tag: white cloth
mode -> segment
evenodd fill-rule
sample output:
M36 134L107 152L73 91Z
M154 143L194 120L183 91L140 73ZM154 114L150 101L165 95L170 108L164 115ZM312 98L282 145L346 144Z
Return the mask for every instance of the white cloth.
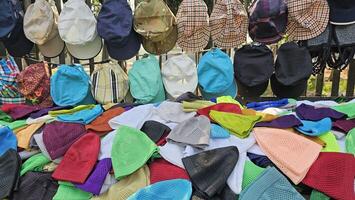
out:
M102 194L109 190L110 187L116 183L117 183L117 181L114 176L115 175L111 175L110 173L108 174L107 175L103 184L100 191L100 194Z
M111 152L114 138L116 135L117 131L115 130L112 131L102 138L101 139L100 150L98 160L101 160L107 158L111 158Z
M109 124L112 129L116 129L123 125L138 129L140 129L143 125L146 120L152 113L154 106L153 104L148 104L144 105L141 105L133 108L125 112L124 112L120 115L115 117L110 120L109 119Z
M44 144L43 139L43 132L40 132L42 133L36 134L33 136L37 144L44 156L51 160L55 163L60 163L63 158L63 157L58 158L54 160L51 159L47 150Z
M335 135L335 136L337 140L342 138L345 137L345 133L339 131L333 130L330 131Z
M181 168L184 168L184 166L182 162L182 158L184 157L184 153L185 147L179 146L179 145L168 142L163 146L159 147L159 152L162 157L169 162Z
M281 113L288 112L288 111L287 109L283 109L271 107L269 108L267 108L262 111L261 112L263 113L275 115L280 115Z
M43 116L38 118L32 119L34 118L29 118L26 120L26 124L29 124L27 125L32 124L41 123L45 123L51 120L55 119L56 118L49 115L45 115Z
M342 153L346 153L346 144L345 146L346 137L344 137L342 138L337 140L337 142L340 148L340 150Z
M261 155L266 156L266 155L261 149L258 144L254 144L253 146L249 148L247 152L250 153Z

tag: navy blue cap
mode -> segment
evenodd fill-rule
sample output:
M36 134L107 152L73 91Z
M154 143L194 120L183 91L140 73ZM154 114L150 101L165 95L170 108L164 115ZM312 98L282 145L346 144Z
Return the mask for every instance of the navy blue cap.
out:
M108 0L103 3L101 10L98 16L97 23L97 29L98 33L104 40L107 47L108 52L111 57L118 60L125 60L131 58L137 54L140 48L141 43L140 39L138 35L133 28L133 20L132 11L127 1L125 0Z
M13 6L11 0L1 0L0 3L0 38L7 36L14 28L16 24L17 20Z

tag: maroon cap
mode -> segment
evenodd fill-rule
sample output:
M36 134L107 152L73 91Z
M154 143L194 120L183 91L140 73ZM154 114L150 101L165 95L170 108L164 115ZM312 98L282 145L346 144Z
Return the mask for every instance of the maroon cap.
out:
M184 179L189 180L189 176L185 170L170 163L163 159L158 159L150 164L149 163L150 175L150 183L153 184L157 182L168 180L177 179Z
M27 117L27 116L33 112L37 111L41 109L41 107L37 106L33 106L21 104L4 104L0 109L12 117L11 118L15 120Z
M334 128L338 129L345 132L346 133L348 133L351 129L355 128L355 119L348 120L342 119L338 120L337 120L332 124Z
M86 133L86 130L84 125L77 123L71 123L55 121L53 122L48 124L44 127L43 132L43 141L46 148L50 156L53 160L60 157L64 155L65 153L76 140L81 136Z

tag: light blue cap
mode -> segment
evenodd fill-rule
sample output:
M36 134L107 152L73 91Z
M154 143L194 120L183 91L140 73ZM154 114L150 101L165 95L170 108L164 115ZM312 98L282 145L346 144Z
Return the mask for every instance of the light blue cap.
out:
M209 99L221 96L229 96L236 97L237 93L237 88L234 76L234 70L232 62L228 55L217 48L215 48L205 54L201 58L197 68L199 85L203 96L205 99Z
M230 135L228 131L220 126L215 124L211 124L211 138L216 138L214 139L222 138L226 138L230 137Z
M127 199L130 200L168 200L166 199L173 200L190 200L192 193L192 186L191 182L183 179L171 179L173 180L162 181L148 186L139 190Z
M97 105L94 107L95 108L82 110L73 114L65 114L57 116L58 121L66 122L79 123L84 124L88 124L90 123L103 113L103 109L102 109L101 105Z
M330 131L332 127L332 123L331 119L327 117L319 121L315 121L301 120L302 124L301 126L295 128L298 130L298 131L306 135L313 136L319 136L326 133Z
M0 128L0 156L2 156L7 150L12 149L17 150L17 139L15 135L13 134L12 130L8 127L4 127Z
M128 75L129 77L130 91L132 95L136 100L137 103L155 103L160 102L165 100L165 92L160 71L159 62L155 56L149 55L148 57L135 61L131 70L129 70Z

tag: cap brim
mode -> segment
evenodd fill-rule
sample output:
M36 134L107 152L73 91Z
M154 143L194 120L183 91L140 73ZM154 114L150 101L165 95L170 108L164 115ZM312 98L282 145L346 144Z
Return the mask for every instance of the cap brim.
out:
M62 53L65 47L65 45L64 40L63 42L59 35L58 33L55 37L48 41L44 44L42 45L38 45L38 47L42 55L49 58L57 57L60 53Z
M74 57L78 59L83 60L90 59L96 57L100 52L102 48L102 42L101 38L97 35L94 40L87 43L83 45L74 45L66 43L66 47L67 47L69 53Z
M174 48L177 41L178 34L176 24L175 26L174 24L173 29L169 35L164 39L160 41L156 42L153 41L148 39L143 38L142 42L143 46L144 49L149 53L157 55L163 54L168 52Z
M232 85L231 83L231 85L228 89L221 93L210 93L206 92L201 89L202 97L203 95L204 99L208 100L214 98L222 96L230 96L234 98L237 96L237 84L235 80L235 78Z
M295 84L287 86L279 82L276 77L275 74L273 74L270 79L271 83L271 87L273 92L277 97L282 98L296 98L300 97L303 94L307 87L307 83L308 77L307 79L303 79L299 81Z
M269 81L267 80L266 82L253 86L248 86L244 84L236 79L236 80L238 87L238 92L240 96L245 97L258 97L262 95L264 93L268 86Z
M335 9L330 8L330 18L329 20L331 24L338 25L350 25L355 23L355 9Z
M136 32L132 29L131 33L128 36L126 43L123 45L117 45L109 41L105 41L106 45L107 45L107 49L110 56L111 57L117 60L127 60L135 56L139 51L141 44L140 38Z

